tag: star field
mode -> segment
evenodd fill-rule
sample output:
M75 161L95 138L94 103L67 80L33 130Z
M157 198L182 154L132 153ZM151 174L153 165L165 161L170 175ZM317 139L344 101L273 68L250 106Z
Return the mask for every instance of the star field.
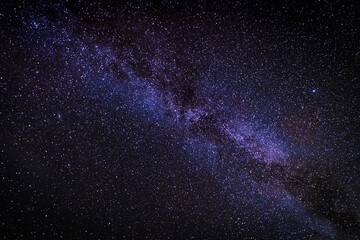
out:
M240 1L236 3L218 3L165 1L161 3L104 1L24 2L0 2L1 41L0 98L1 173L0 234L1 239L306 239L356 239L360 238L359 87L359 4L355 1L286 1L282 3L267 3L263 1Z

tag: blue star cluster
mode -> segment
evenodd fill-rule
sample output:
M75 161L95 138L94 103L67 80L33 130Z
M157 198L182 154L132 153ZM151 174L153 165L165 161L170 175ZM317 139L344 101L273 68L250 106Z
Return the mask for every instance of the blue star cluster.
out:
M40 1L0 2L0 62L1 95L0 100L1 187L0 238L5 239L337 239L360 239L360 216L359 101L360 83L359 4L354 1L284 1L280 3L263 1L222 1L211 3L200 1L165 1L158 3L147 1L120 2L116 1Z

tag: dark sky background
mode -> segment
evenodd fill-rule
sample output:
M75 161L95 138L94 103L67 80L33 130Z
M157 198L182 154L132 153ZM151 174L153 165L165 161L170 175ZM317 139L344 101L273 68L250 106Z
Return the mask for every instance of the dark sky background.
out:
M203 1L165 1L161 3L105 1L67 1L61 2L39 1L4 1L0 3L0 130L1 168L0 239L273 239L359 239L360 235L360 130L359 76L360 58L358 1L321 1L283 1L279 4L268 1L251 1L207 3Z

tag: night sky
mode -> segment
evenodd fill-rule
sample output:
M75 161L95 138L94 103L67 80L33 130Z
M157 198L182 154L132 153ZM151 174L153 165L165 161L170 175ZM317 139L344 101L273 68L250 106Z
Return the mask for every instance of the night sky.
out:
M242 1L234 3L196 1L152 3L147 1L124 3L117 1L75 1L53 2L45 1L1 1L0 6L0 174L0 239L307 239L360 239L360 54L359 1L284 1L280 4L269 1Z

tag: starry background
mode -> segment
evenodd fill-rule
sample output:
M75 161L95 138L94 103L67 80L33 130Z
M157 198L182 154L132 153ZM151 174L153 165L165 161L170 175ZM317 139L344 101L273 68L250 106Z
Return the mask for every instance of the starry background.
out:
M28 2L2 1L0 12L1 87L0 100L1 172L0 235L2 239L249 239L360 239L359 89L359 1L284 1L278 4L267 1L242 1L235 3L178 2L172 1L162 3L103 1Z

